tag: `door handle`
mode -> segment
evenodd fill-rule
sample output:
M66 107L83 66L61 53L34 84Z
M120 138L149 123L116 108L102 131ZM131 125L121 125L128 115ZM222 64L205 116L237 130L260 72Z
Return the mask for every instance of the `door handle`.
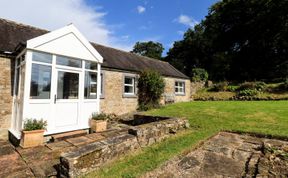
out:
M56 99L57 101L56 95L54 95L54 104L56 104Z

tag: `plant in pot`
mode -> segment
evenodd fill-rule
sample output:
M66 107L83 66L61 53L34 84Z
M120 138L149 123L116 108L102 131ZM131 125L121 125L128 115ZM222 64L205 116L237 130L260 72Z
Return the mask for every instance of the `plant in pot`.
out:
M90 121L90 127L92 132L98 132L105 131L107 128L107 124L108 116L106 114L102 113L98 114L96 113L92 113L92 115Z
M47 125L47 121L42 120L44 119L39 120L35 119L26 119L24 123L24 129L23 127L22 133L20 145L21 147L26 148L38 146L43 144L44 140L44 136L43 135L46 129Z

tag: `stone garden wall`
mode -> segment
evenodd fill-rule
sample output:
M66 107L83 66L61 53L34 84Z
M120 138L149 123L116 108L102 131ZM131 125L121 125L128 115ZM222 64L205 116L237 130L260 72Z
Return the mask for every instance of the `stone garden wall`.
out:
M2 57L0 55L0 139L4 139L7 140L8 138L8 128L10 128L11 121L12 107L12 93L13 76L12 72L14 68L11 59Z
M118 136L89 144L75 149L61 155L60 160L60 174L65 177L75 177L80 175L91 171L101 167L106 163L126 154L128 154L142 147L144 147L160 141L172 134L176 133L176 132L185 128L189 127L188 121L180 118L163 118L163 120L146 124L135 126L131 126L128 133L120 134ZM145 117L152 117L150 116L142 116Z

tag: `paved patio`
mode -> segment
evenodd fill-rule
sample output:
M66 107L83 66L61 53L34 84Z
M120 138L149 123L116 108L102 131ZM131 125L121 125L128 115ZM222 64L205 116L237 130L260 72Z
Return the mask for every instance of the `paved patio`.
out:
M59 158L61 153L66 152L70 150L93 142L97 142L102 140L120 135L129 131L125 128L117 128L105 132L99 133L94 133L79 137L66 139L64 140L46 144L46 145L30 148L24 149L20 147L15 147L10 144L9 141L0 140L0 177L15 177L19 178L34 177L57 177L57 169L61 160Z
M203 145L187 154L172 159L168 161L160 167L146 174L141 178L177 178L181 177L185 178L196 177L209 177L213 178L234 177L248 177L288 177L288 142L283 140L259 138L250 136L224 132L221 132L205 142Z

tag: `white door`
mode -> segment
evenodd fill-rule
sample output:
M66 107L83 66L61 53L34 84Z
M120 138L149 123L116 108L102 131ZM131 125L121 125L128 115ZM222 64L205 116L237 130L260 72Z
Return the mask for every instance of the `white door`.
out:
M79 126L80 96L80 72L78 72L67 70L57 69L57 78L56 91L54 97L54 114L55 124L56 130L65 132L63 131L73 130L77 129Z

